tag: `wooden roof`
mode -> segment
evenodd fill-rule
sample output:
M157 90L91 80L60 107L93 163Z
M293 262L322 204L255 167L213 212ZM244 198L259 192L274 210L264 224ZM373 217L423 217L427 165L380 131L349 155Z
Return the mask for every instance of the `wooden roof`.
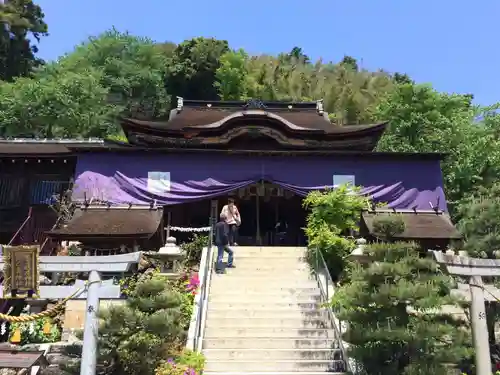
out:
M61 228L47 232L49 237L61 239L72 239L74 240L105 237L112 238L129 238L133 237L150 239L159 230L163 217L163 211L161 208L137 207L130 208L118 207L90 207L77 209L73 217L68 224Z
M283 149L273 150L239 149L213 149L202 147L183 148L139 146L113 140L105 140L101 139L94 142L79 142L77 143L73 140L56 140L58 144L64 146L64 149L58 147L58 150L64 150L64 154L57 154L55 158L65 158L77 157L79 153L85 152L112 153L158 153L162 154L177 153L196 153L200 152L207 153L254 154L260 154L264 152L268 154L283 155L334 155L345 158L362 157L389 159L425 160L442 160L448 155L441 153L437 153L375 152L368 150L360 150L350 149L346 150L324 149L305 149L292 151ZM52 159L54 154L49 153L56 150L53 146L55 144L49 140L44 140L22 139L10 140L0 139L0 163L3 159L22 158L31 160L34 159L40 159L45 160ZM70 154L66 154L66 149L70 150ZM25 141L28 143L24 144L20 141Z
M448 214L440 211L436 212L432 211L416 211L407 210L394 212L384 211L367 211L362 213L362 220L361 231L365 230L370 235L375 235L374 230L374 222L376 218L385 217L389 217L392 215L400 215L405 224L405 229L403 233L395 236L395 239L401 239L416 240L420 239L449 240L456 240L461 239L461 235L454 226Z
M2 349L0 352L0 368L9 368L24 369L28 369L36 365L46 365L47 363L45 359L43 351L26 351L8 350Z
M0 143L0 156L3 155L13 156L17 155L22 156L34 155L53 156L51 155L64 156L72 153L68 148L62 144L37 144L7 143Z
M386 127L386 123L363 125L338 126L330 122L327 113L322 110L322 101L301 103L286 102L238 101L231 102L225 101L187 101L179 98L178 106L171 111L168 118L152 120L126 118L122 120L122 126L130 144L149 145L171 143L181 138L183 147L206 145L204 146L218 146L227 144L234 139L244 134L255 133L263 134L276 140L280 145L307 148L373 150Z

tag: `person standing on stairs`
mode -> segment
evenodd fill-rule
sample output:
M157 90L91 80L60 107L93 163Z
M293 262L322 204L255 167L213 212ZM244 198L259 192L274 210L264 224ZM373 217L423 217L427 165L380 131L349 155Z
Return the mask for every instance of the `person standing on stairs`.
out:
M217 254L216 273L221 274L225 272L223 265L223 260L224 252L228 252L228 257L227 268L234 268L233 261L234 255L233 250L229 248L230 228L227 222L227 217L222 213L221 213L219 222L215 226L215 243L217 247Z
M233 198L228 198L228 204L224 205L220 214L226 216L226 221L229 226L229 246L233 246L237 245L236 240L238 228L241 224L241 216L237 207L236 206Z

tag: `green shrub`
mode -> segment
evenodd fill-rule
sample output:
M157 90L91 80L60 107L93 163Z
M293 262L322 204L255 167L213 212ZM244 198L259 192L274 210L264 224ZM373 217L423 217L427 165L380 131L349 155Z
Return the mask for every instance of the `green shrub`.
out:
M202 372L204 367L205 361L203 354L189 350L185 349L175 358L170 358L165 362L156 370L155 375L198 375Z
M351 231L357 230L361 212L368 207L369 199L359 194L359 189L353 188L346 186L340 186L339 188L323 192L315 191L310 193L304 200L304 206L310 210L307 220L306 233L309 243L309 248L307 256L309 262L314 262L314 249L320 249L324 257L333 280L338 282L346 265L345 259L355 247L355 240L346 236Z
M205 235L201 235L194 233L193 238L190 242L182 243L180 246L184 252L186 256L185 261L187 266L199 265L201 259L203 248L208 245L209 236Z
M350 344L350 357L356 360L361 374L370 375L393 374L424 375L449 375L450 364L457 364L470 357L472 350L468 324L455 319L452 315L444 313L442 309L444 305L459 306L460 300L450 295L450 291L455 287L453 280L447 275L441 273L435 261L430 258L420 258L418 244L405 242L387 243L379 243L368 245L365 252L370 256L371 263L367 265L357 265L352 268L349 278L350 282L337 289L332 302L332 306L340 320L349 322L349 327L342 337Z

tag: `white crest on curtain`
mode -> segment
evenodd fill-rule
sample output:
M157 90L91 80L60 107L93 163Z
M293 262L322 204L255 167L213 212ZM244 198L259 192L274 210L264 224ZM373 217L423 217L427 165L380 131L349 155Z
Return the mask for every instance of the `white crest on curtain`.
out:
M353 175L333 175L333 186L336 187L340 186L341 185L355 186L355 176Z
M170 172L150 171L152 172L148 172L147 188L150 193L154 193L159 194L167 192L170 192L171 187Z

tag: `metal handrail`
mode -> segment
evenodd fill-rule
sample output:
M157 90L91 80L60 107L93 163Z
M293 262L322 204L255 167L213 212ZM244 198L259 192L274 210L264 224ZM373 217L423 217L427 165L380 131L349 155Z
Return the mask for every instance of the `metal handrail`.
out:
M353 374L345 346L343 344L341 327L337 326L335 315L332 308L329 303L332 296L329 296L329 285L334 286L334 284L327 266L325 259L318 248L314 248L314 269L317 282L320 290L321 296L324 301L327 309L331 324L333 328L346 368L345 369L348 374ZM319 271L321 267L325 271L323 272L325 279L326 286L321 281ZM340 319L338 324L341 324Z
M206 252L205 263L203 268L200 273L202 273L200 281L200 295L198 301L195 332L194 335L194 350L201 352L206 320L209 289L213 266L214 259L213 242L213 221L211 221L209 236Z

